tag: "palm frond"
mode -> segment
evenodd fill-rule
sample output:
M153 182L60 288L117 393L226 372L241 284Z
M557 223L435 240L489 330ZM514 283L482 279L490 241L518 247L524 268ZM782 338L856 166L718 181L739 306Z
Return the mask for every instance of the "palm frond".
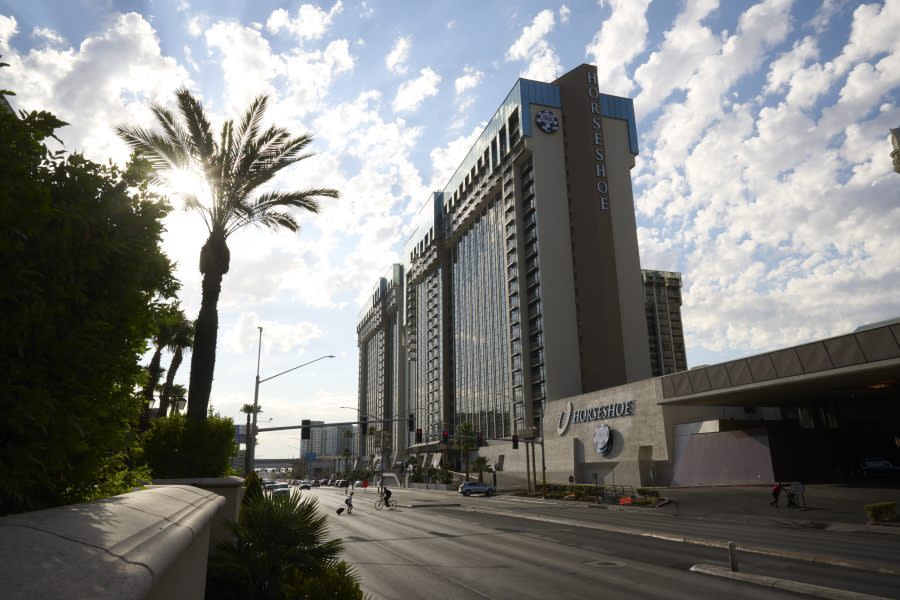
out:
M176 93L179 109L189 132L198 157L203 163L207 163L213 158L216 149L209 121L201 104L187 89L181 87Z
M190 139L188 135L174 113L158 103L152 102L150 108L172 145L181 148L185 156L190 155L191 146Z
M257 138L268 103L268 96L264 94L257 97L248 108L243 117L237 131L237 143L235 147L235 151L237 156L243 157Z
M184 168L189 163L190 157L184 154L184 149L174 144L167 138L156 132L137 126L120 124L115 126L116 133L133 149L137 151L150 161L154 168L160 170Z

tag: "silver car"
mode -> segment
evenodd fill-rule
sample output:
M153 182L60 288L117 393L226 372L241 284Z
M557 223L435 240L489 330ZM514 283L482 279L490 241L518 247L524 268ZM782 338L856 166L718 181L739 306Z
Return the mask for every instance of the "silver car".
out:
M474 493L482 493L486 496L492 496L495 492L494 488L487 484L482 482L472 481L474 482L468 482L462 483L459 487L459 493L465 496L469 496Z

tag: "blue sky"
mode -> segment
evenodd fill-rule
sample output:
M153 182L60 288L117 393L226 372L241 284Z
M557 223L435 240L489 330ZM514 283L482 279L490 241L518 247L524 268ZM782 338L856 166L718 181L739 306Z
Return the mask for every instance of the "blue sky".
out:
M352 419L357 389L356 315L379 276L398 260L415 214L431 190L441 189L518 76L548 81L583 62L597 64L602 92L635 98L641 153L632 172L642 267L682 271L685 283L683 312L690 365L711 363L850 331L861 324L900 316L900 176L891 171L889 129L900 126L900 0L863 4L838 0L670 1L396 3L392 2L125 2L82 0L25 3L0 0L0 53L12 67L0 70L0 86L18 92L11 102L18 108L51 110L72 125L59 132L67 147L97 160L124 160L128 153L111 128L122 120L150 124L147 101L172 102L174 89L185 85L201 97L215 121L238 114L259 92L271 94L270 120L316 135L313 158L285 172L273 185L284 189L323 185L341 190L343 198L327 203L319 217L303 217L301 235L250 230L231 237L232 267L223 284L217 366L212 400L216 409L241 421L240 405L252 401L259 324L263 326L262 378L328 353L336 356L261 385L263 416L280 426L307 418L331 421ZM192 317L200 306L198 255L206 233L197 215L176 211L167 219L166 251L179 263L183 303ZM263 434L258 456L295 456L298 433ZM187 384L187 361L177 380Z

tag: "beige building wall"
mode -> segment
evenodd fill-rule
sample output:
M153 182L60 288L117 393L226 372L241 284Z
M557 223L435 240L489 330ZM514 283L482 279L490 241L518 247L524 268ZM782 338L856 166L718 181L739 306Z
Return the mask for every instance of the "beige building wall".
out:
M532 153L536 205L538 245L539 250L538 259L543 310L544 359L546 397L548 401L581 393L580 364L574 281L572 268L569 214L566 197L566 167L564 159L563 136L560 131L548 135L535 126L532 136L526 139L526 146ZM559 109L532 105L531 114L536 114L542 109L559 114Z

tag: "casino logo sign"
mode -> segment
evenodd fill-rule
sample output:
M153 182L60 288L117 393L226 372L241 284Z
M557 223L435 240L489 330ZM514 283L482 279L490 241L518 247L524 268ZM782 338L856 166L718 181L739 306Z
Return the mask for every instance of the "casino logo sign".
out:
M606 423L602 423L597 425L594 432L593 441L595 449L601 456L605 456L609 454L612 448L613 442L612 431Z
M550 134L555 133L559 128L559 119L553 112L546 110L542 110L537 113L535 120L538 127L544 132Z

